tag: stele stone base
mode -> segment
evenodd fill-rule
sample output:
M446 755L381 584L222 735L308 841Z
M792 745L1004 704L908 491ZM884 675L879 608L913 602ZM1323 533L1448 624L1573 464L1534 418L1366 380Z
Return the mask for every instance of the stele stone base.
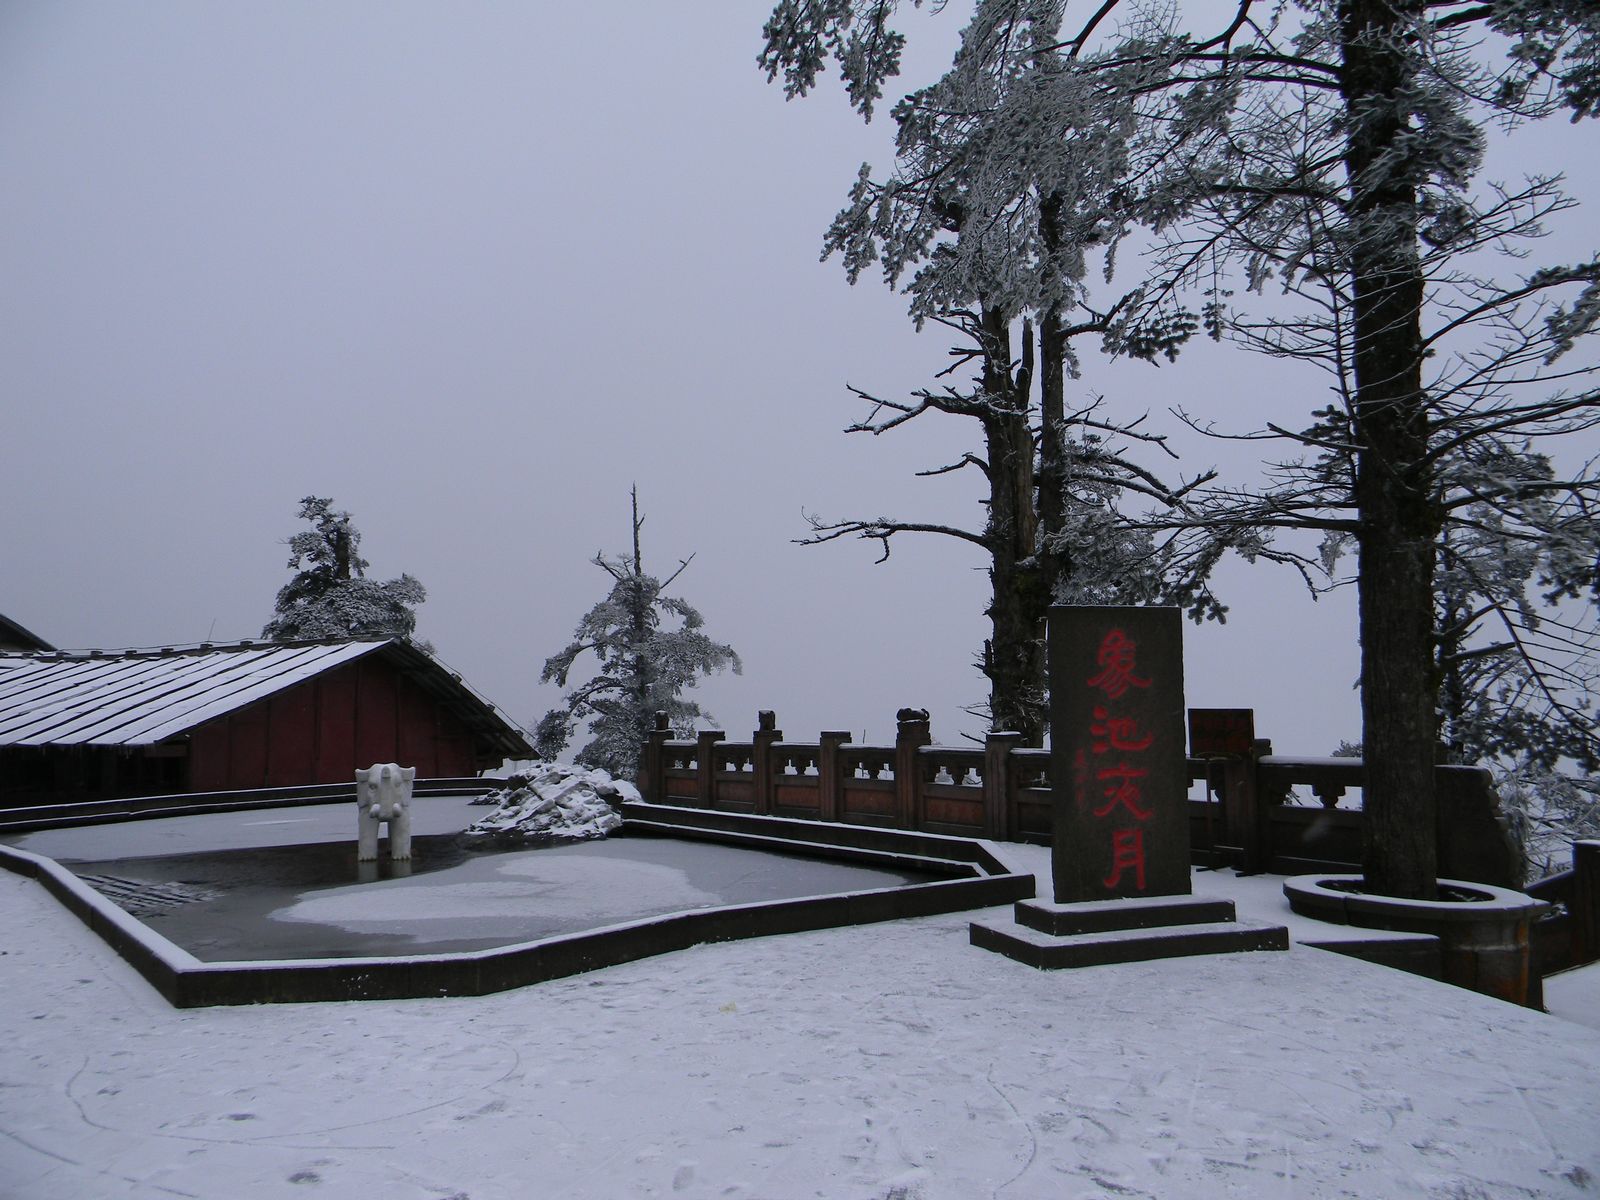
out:
M1231 899L1200 899L1184 896L1059 904L1026 900L1015 903L1013 920L980 920L970 923L970 943L1040 969L1075 968L1200 955L1289 949L1286 927L1238 921Z

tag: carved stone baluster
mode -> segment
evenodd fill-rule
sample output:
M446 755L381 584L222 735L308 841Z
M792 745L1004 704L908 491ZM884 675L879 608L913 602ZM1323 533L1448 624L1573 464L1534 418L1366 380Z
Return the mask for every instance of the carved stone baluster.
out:
M662 804L668 802L663 767L663 754L664 744L671 735L667 712L658 710L654 715L654 726L648 734L640 763L637 784L641 796L648 802Z
M921 829L925 814L925 797L917 766L917 758L920 747L932 744L928 711L906 708L898 712L894 765L894 773L898 823L902 828Z
M755 812L759 814L771 814L774 807L774 796L772 762L772 745L783 738L782 732L776 728L775 713L769 709L758 712L758 728L752 735L753 783Z
M716 743L726 740L726 732L719 730L701 730L697 739L697 802L701 808L715 809L715 797Z
M840 748L851 741L849 731L823 731L820 735L817 766L819 795L819 816L824 821L838 821L842 819L842 799L843 779Z
M991 839L1016 840L1019 836L1019 825L1010 758L1012 751L1023 744L1023 735L1017 732L989 732L985 742L983 774L984 836ZM1026 781L1018 779L1015 786L1020 786Z

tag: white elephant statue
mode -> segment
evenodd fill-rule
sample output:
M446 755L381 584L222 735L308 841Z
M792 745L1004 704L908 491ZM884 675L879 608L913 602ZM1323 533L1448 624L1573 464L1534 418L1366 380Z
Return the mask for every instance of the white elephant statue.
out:
M384 822L388 823L390 858L396 861L409 861L411 857L411 837L410 808L416 769L411 767L402 768L393 762L356 770L358 829L358 861L372 861L378 858L379 826Z

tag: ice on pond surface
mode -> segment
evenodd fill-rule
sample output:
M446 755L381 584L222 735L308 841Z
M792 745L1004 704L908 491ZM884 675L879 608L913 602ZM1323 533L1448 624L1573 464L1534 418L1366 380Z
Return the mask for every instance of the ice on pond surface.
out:
M694 886L686 869L629 855L568 854L552 849L501 855L475 860L447 872L452 879L470 873L474 878L441 884L428 875L395 880L376 886L361 884L316 891L268 914L272 920L325 924L357 932L420 936L445 924L508 920L542 927L587 928L596 920L627 919L620 914L669 912L727 903L718 892Z

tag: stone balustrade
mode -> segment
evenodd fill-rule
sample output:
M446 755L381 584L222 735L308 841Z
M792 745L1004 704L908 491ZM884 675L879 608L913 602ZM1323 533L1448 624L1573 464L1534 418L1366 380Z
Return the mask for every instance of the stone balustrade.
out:
M847 731L824 731L812 742L786 741L773 713L764 710L749 741L730 741L723 730L701 730L694 740L675 739L661 717L643 749L639 785L644 798L652 803L1039 843L1052 838L1050 752L1023 746L1018 733L991 732L979 746L933 744L926 712L906 708L898 715L896 740L887 745L855 744ZM1250 755L1228 760L1189 759L1191 845L1195 862L1293 874L1310 871L1360 869L1362 816L1358 796L1366 775L1361 759L1280 756L1262 739ZM1490 774L1481 768L1437 767L1440 798L1439 846L1441 875L1499 886L1521 886L1521 862L1501 820Z

